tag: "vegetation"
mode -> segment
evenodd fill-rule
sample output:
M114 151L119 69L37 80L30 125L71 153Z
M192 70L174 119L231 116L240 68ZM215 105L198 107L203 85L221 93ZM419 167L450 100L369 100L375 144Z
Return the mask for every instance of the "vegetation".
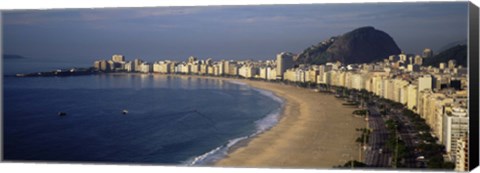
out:
M367 143L368 143L370 132L371 134L371 130L370 130L366 128L359 128L361 129L356 129L356 131L360 131L362 132L361 136L356 139L356 142L361 144L364 145Z
M347 168L362 167L367 167L367 165L365 163L354 160L351 160L347 162L343 165L334 166L334 168Z
M395 167L401 167L404 165L401 165L401 160L404 160L408 154L408 150L406 146L404 141L400 139L399 134L398 136L398 131L401 126L398 122L390 119L385 122L388 130L389 132L388 138L386 144L386 148L393 152L392 160L392 164L396 164Z
M442 155L445 154L445 148L442 144L437 144L438 139L431 135L431 128L427 125L425 120L419 115L405 107L405 105L387 99L381 98L365 90L358 91L358 90L335 86L321 84L315 86L322 92L336 94L339 98L348 99L347 103L354 103L364 102L368 99L376 98L381 110L380 113L384 115L391 114L393 110L402 110L402 115L407 117L410 121L415 129L418 133L416 137L422 141L411 148L407 147L405 143L398 134L403 125L400 123L391 119L384 122L389 132L389 137L386 142L386 152L391 152L393 157L392 160L396 167L404 167L403 161L404 162L406 158L411 158L415 156L424 156L428 168L435 169L447 169L452 170L455 165L451 162L445 162ZM363 133L355 141L364 145L363 141L368 142L370 130L365 128L360 128L355 130ZM344 168L352 167L352 162L354 167L364 167L369 166L364 163L352 160L344 164L335 167ZM284 82L282 83L308 88L313 87L312 84L308 84L302 85L298 83L290 82ZM352 113L362 115L368 111L366 110L360 109L362 110L356 110Z
M352 112L352 114L362 116L366 116L368 112L368 110L363 109L361 110L356 110Z

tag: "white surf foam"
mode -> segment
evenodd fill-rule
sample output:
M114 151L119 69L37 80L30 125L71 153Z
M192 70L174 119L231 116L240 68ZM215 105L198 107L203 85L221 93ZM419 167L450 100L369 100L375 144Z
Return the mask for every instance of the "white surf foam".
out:
M279 108L272 111L262 119L255 121L256 128L256 132L248 136L245 136L229 140L227 143L212 150L206 153L188 160L183 164L188 166L199 165L204 165L213 163L225 157L228 153L229 149L240 141L248 139L257 135L269 129L278 123L279 117L284 104L284 100L274 94L273 92L254 88L251 88L254 90L265 96L269 97L282 105ZM237 83L230 81L230 82L241 85L248 85L240 82Z

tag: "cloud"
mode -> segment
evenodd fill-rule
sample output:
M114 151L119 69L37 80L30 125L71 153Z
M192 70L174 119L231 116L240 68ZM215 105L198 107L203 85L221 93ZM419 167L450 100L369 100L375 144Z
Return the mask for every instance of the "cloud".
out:
M85 9L71 10L73 9L61 10L27 10L3 12L4 22L5 25L31 25L52 23L65 22L90 22L116 20L129 20L153 17L166 17L179 16L192 15L206 10L213 9L212 7L158 7L156 8L117 8Z

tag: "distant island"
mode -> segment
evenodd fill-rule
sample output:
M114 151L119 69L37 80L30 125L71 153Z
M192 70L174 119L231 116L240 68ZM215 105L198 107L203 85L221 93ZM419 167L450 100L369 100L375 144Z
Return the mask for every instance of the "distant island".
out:
M28 59L25 57L20 55L12 54L3 54L3 59Z

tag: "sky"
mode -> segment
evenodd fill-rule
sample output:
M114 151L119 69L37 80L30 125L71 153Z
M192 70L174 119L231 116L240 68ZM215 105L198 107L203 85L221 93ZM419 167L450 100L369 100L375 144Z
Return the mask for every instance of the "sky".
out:
M97 59L108 59L114 54L124 54L128 60L139 58L149 61L165 59L183 60L192 55L202 59L211 58L215 60L224 59L274 59L276 54L284 51L299 53L306 48L331 37L343 34L359 27L372 26L389 34L401 49L407 53L420 53L425 48L431 48L435 51L452 42L467 39L467 30L468 2L440 3L424 3L379 3L333 4L273 5L240 6L157 7L141 8L112 8L45 10L14 10L2 12L3 40L3 54L19 54L34 59L45 59L69 62L91 62Z

